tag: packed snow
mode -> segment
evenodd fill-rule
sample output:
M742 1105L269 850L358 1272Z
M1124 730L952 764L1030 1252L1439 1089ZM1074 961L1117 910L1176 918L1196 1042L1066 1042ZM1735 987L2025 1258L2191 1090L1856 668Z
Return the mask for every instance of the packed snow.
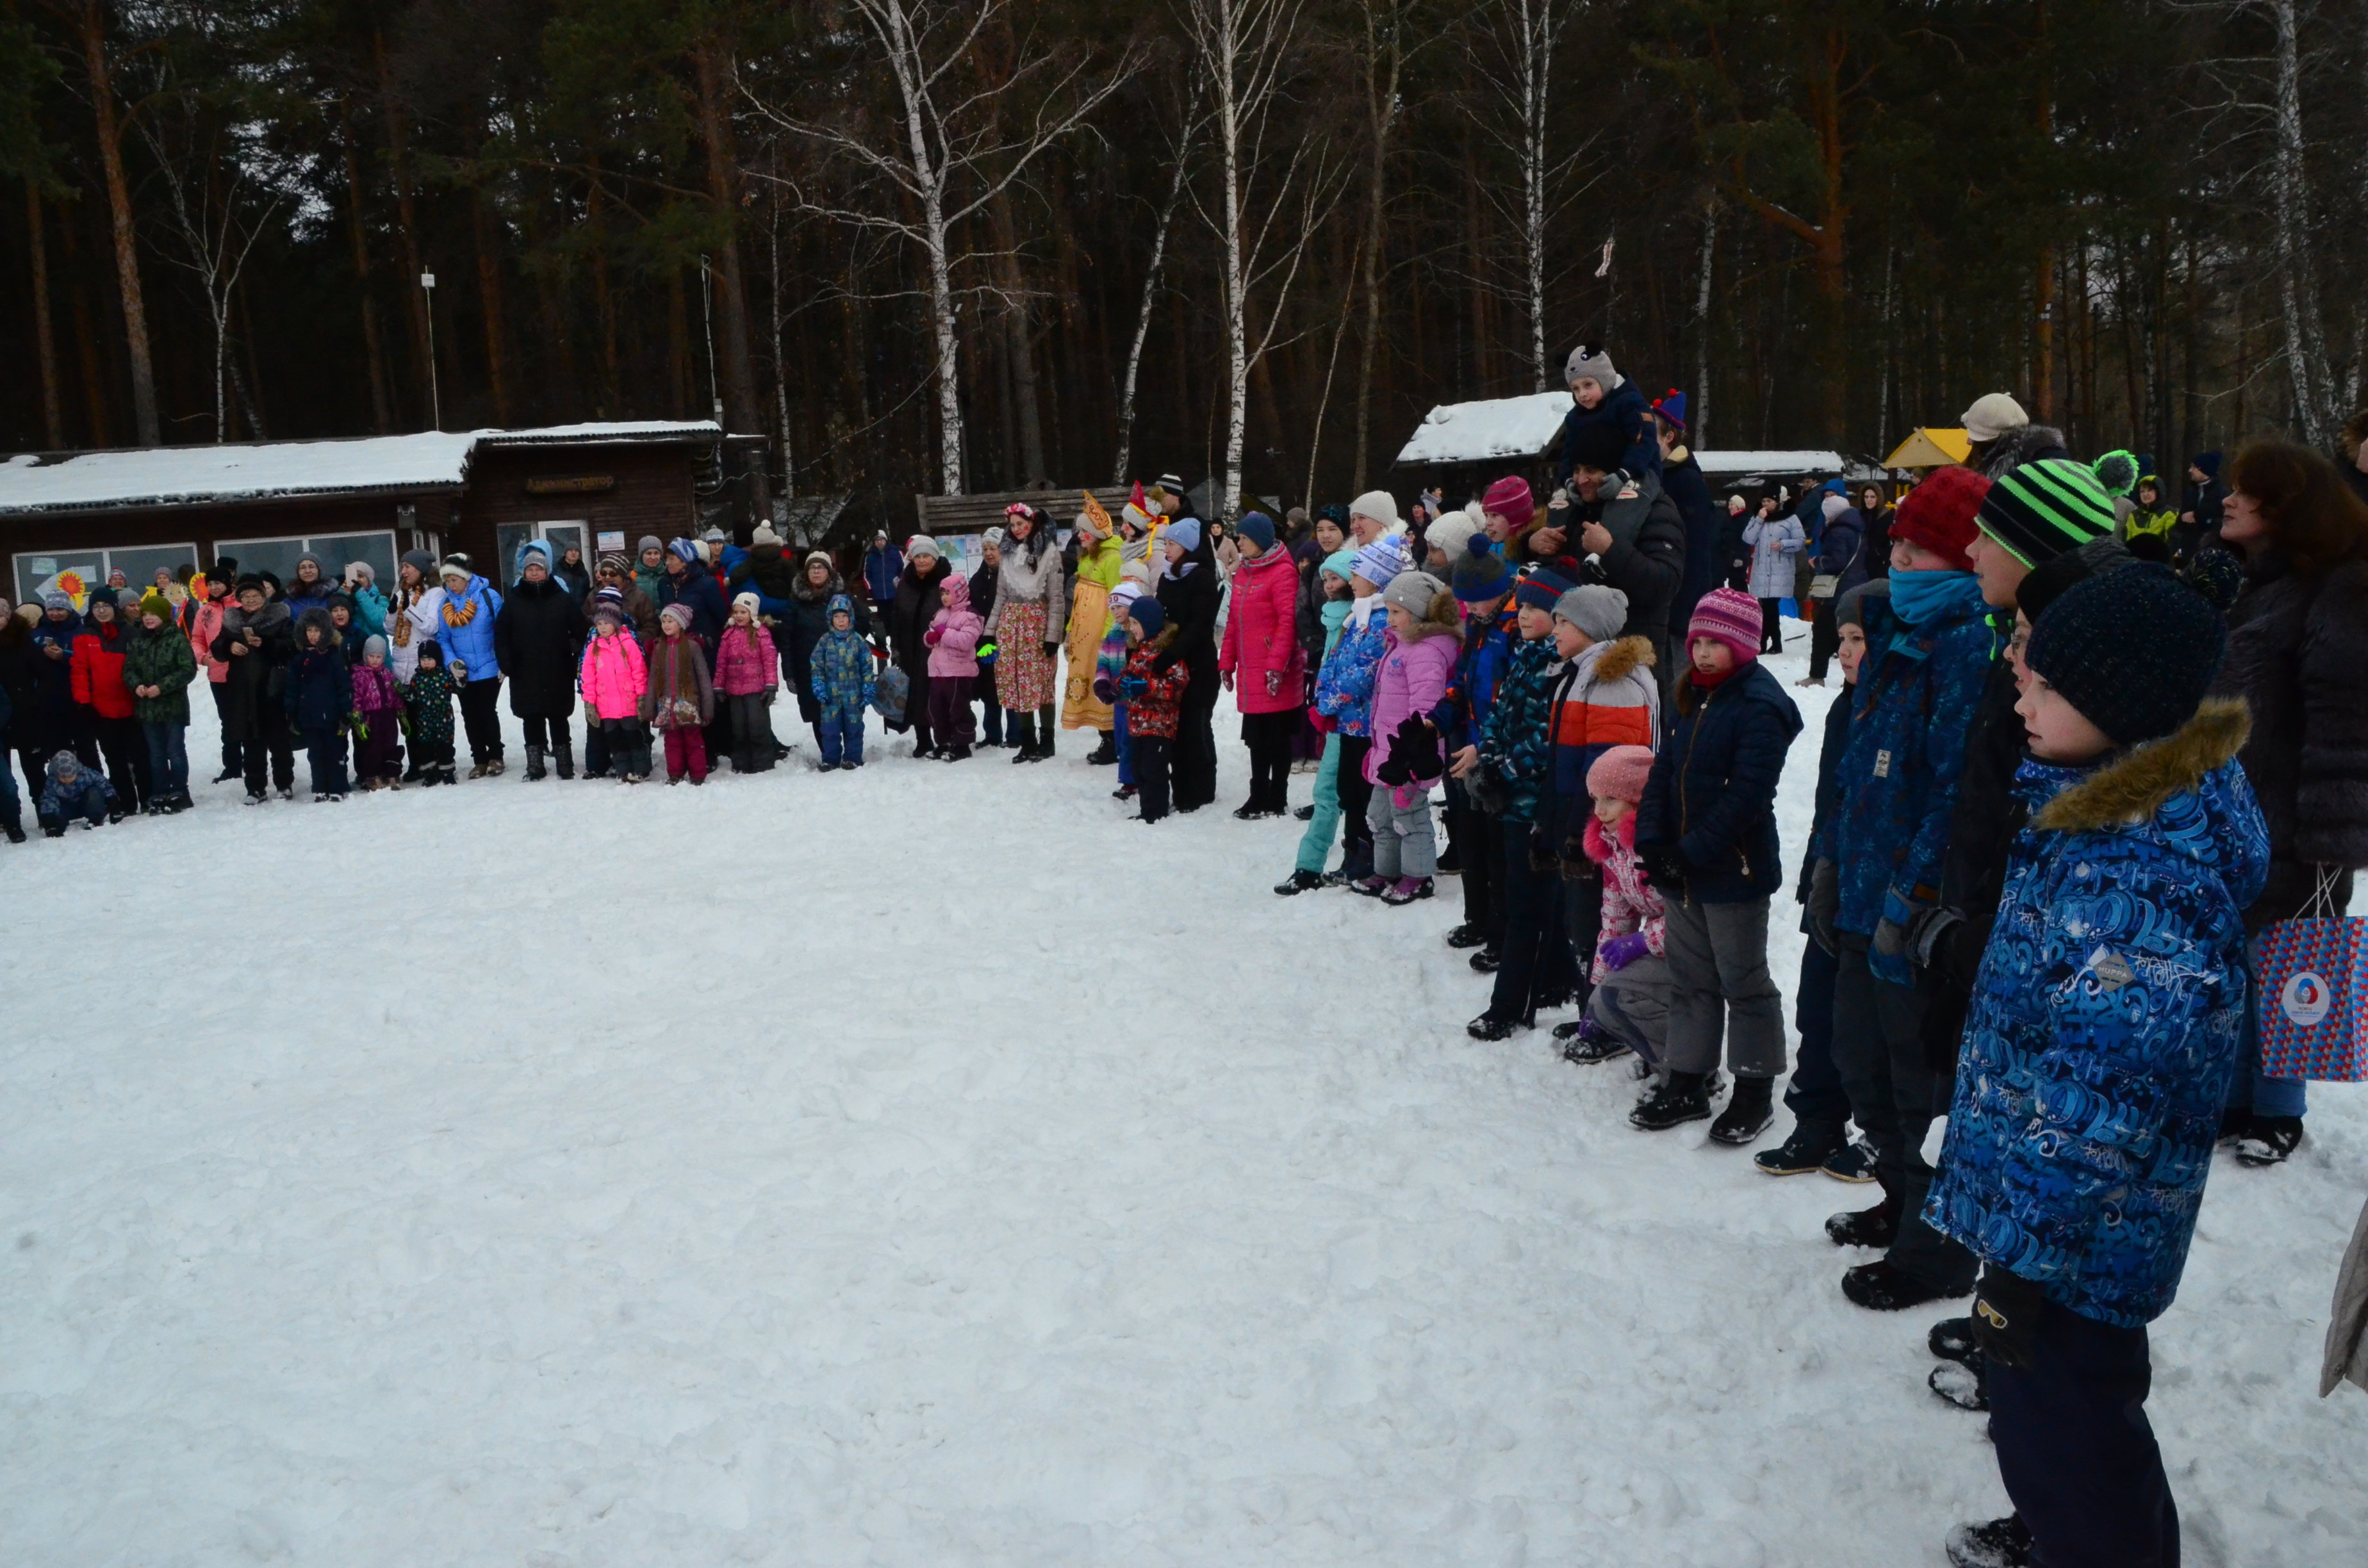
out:
M344 439L188 446L92 451L53 461L26 453L0 460L0 515L171 504L216 503L265 496L316 494L355 490L405 490L459 486L478 447L721 438L721 427L707 420L583 424L518 430L437 431Z
M806 738L786 770L691 788L522 781L518 773L461 788L245 810L232 785L199 788L196 812L0 850L16 910L0 965L14 1016L0 1085L6 1314L0 1314L0 1560L15 1565L1045 1563L1937 1565L1947 1526L2006 1511L1982 1423L1927 1392L1929 1310L1882 1318L1846 1304L1822 1219L1875 1196L1816 1176L1772 1181L1703 1131L1633 1132L1627 1065L1566 1066L1543 1029L1488 1046L1463 1036L1487 984L1441 943L1457 892L1400 911L1336 892L1277 899L1299 824L1232 820L1247 766L1223 717L1221 809L1143 827L1072 733L1049 765L916 763L875 729L861 773L814 775ZM2215 1165L2180 1301L2154 1329L2156 1421L2196 1563L2266 1568L2359 1562L2368 1538L2368 1397L2314 1397L2328 1297L2368 1165L2368 1094L2315 1086L2307 1142L2283 1169ZM1783 785L1787 856L1806 827L1820 690ZM1801 938L1777 921L1788 992Z

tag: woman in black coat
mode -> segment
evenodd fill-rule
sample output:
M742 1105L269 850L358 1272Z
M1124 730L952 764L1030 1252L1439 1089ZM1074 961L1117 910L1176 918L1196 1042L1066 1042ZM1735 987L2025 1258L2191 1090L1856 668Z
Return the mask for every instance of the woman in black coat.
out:
M818 726L822 710L811 688L812 657L814 647L829 630L827 608L833 597L848 592L830 553L818 550L809 553L795 578L785 585L786 592L770 596L781 599L788 608L777 614L776 636L784 679L796 699L802 719L811 726ZM861 595L850 595L853 631L860 636L870 637L870 613ZM772 594L762 581L757 584L759 593Z
M927 666L929 650L922 639L942 605L941 589L951 570L927 536L917 535L906 542L905 566L888 613L892 659L910 682L905 712L915 738L915 756L932 756L936 749L928 719L928 699L929 681Z
M2317 909L2340 916L2349 906L2353 871L2368 865L2368 509L2325 457L2294 442L2262 441L2244 449L2230 466L2219 539L2246 558L2246 584L2229 613L2230 640L2214 695L2243 697L2251 710L2252 730L2239 758L2268 827L2271 863L2265 891L2245 915L2248 934ZM2238 1157L2257 1165L2282 1162L2300 1142L2305 1102L2303 1081L2262 1075L2256 1032L2231 1085L2226 1130L2237 1136ZM2317 896L2322 881L2332 882L2323 904Z
M1160 538L1168 564L1155 594L1174 635L1167 651L1154 660L1155 671L1164 674L1180 661L1190 674L1180 702L1179 722L1173 747L1173 805L1178 812L1188 812L1214 801L1216 762L1212 719L1219 690L1216 627L1222 595L1214 553L1197 519L1184 518L1170 523Z
M529 764L526 778L536 781L547 777L546 756L553 761L563 780L575 776L569 719L575 709L579 663L589 624L579 599L564 580L552 574L542 553L529 551L518 581L506 597L494 627L496 660L508 681L512 713L523 720Z
M991 527L982 540L982 565L969 579L970 608L985 620L994 610L998 592L1003 529ZM993 661L981 664L974 692L982 706L980 745L999 748L1005 744L1004 729L1005 711L1001 705Z

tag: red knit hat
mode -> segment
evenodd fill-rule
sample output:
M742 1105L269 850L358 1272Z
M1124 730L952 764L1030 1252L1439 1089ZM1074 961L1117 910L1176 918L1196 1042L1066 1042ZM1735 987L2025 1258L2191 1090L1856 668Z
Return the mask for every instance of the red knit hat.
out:
M1952 466L1937 469L1897 504L1889 531L1890 539L1918 544L1945 558L1952 570L1973 570L1967 549L1977 532L1975 517L1992 482L1971 469Z
M1722 586L1705 595L1697 604L1688 629L1687 646L1699 638L1709 638L1724 643L1733 651L1738 665L1754 661L1759 655L1765 624L1759 601L1737 590Z
M1535 506L1531 491L1526 481L1517 476L1508 476L1497 481L1487 489L1482 499L1482 511L1503 517L1510 526L1517 528L1527 525L1534 516Z

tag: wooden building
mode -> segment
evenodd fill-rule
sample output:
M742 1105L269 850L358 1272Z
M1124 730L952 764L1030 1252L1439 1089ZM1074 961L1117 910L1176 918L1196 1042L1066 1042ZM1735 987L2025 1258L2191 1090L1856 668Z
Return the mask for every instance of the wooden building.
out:
M221 556L289 578L301 554L316 553L335 576L348 561L367 561L388 584L404 551L465 552L490 579L506 582L517 548L534 537L579 546L589 559L607 547L629 551L643 534L667 539L699 531L704 498L723 484L726 439L713 422L643 422L290 442L19 455L0 460L0 546L8 559L7 597L23 603L70 573L93 585L120 568L133 585L146 585L159 568L205 567Z

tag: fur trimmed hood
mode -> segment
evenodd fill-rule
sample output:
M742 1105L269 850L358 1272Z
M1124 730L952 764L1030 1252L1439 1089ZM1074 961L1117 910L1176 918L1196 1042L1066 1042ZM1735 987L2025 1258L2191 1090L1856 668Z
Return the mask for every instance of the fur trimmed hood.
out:
M1415 622L1402 637L1403 642L1411 643L1440 636L1453 636L1461 642L1463 629L1461 609L1452 592L1442 592L1433 596L1423 617Z
M2065 435L2059 428L2032 423L2006 432L1978 459L1978 472L1994 481L2023 463L2045 458L2069 456Z
M1620 638L1609 645L1593 663L1593 677L1600 682L1610 682L1622 679L1641 669L1651 669L1656 665L1656 653L1649 639L1640 635L1632 635Z
M2248 706L2240 699L2210 699L2177 733L2131 749L2053 797L2033 815L2032 826L2048 831L2106 831L2146 824L2177 794L2200 788L2208 777L2237 757L2251 729Z

